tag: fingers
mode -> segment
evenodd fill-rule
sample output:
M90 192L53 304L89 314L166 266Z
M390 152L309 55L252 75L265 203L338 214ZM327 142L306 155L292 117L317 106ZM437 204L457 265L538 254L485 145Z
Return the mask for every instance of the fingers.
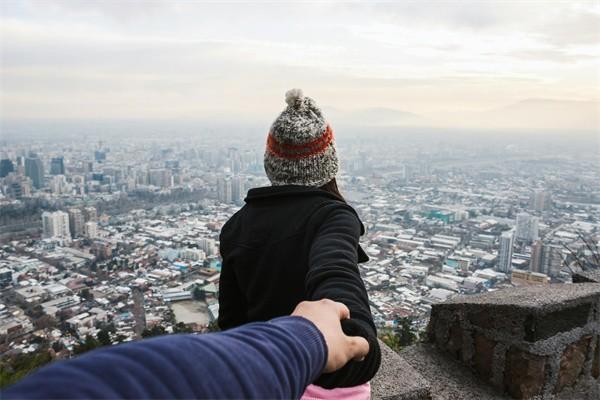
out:
M338 302L334 302L337 307L340 320L349 319L350 317L350 312L347 306L342 303Z
M350 319L350 312L348 307L344 304L327 299L322 299L318 301L304 301L298 304L292 315L300 316L312 322L316 327L323 334L328 351L328 357L324 372L333 372L344 366L348 361L353 360L361 361L366 357L369 351L369 345L366 339L359 337L353 337L345 335L342 329L340 321L346 319Z
M369 345L366 339L362 337L352 336L354 337L347 337L347 343L348 341L347 349L347 353L348 359L353 359L358 361L362 361L367 355L369 351Z

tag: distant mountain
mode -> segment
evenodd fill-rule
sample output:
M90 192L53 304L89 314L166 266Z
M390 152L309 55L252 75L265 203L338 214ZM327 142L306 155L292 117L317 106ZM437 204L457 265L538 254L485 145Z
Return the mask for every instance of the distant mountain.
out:
M514 128L538 128L568 130L600 130L600 102L590 101L578 101L543 99L526 99L509 105L473 115L471 122L477 125L485 125Z
M343 125L370 126L389 126L412 125L423 125L425 121L423 117L413 113L395 109L379 107L359 109L355 110L341 110L330 107L324 107L323 110L326 118L334 125L339 124Z

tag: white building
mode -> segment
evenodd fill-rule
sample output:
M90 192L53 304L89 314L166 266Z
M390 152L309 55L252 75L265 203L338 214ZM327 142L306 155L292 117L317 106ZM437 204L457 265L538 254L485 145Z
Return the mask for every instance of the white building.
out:
M181 249L179 253L179 257L185 260L198 261L203 261L205 258L205 253L203 250L191 248L183 248L185 249Z
M518 213L516 221L516 239L518 240L530 242L538 239L539 237L538 233L539 229L539 219L530 215L527 213Z
M200 249L203 250L206 255L206 256L210 256L215 255L217 251L216 244L214 240L209 238L202 238L204 239L200 239L199 244Z
M57 211L55 212L45 212L42 214L43 232L43 236L46 238L60 238L70 240L71 236L69 226L69 218L68 214L62 211Z
M500 238L498 257L498 261L497 270L500 272L507 273L511 271L511 267L513 250L513 231L503 232Z
M231 181L232 195L232 201L236 204L241 205L245 196L245 191L244 178L239 176L234 176Z
M530 200L530 207L537 211L542 211L546 210L550 207L551 203L551 198L549 193L545 191L540 189L536 189L532 194Z
M50 188L53 193L58 195L63 194L68 194L72 191L71 187L72 185L68 183L64 175L56 175L51 178L50 184Z
M83 229L85 237L91 239L97 238L98 234L97 233L97 223L94 221L89 221L84 224L84 229Z
M232 181L229 177L220 177L217 182L217 195L219 202L224 203L232 203L233 200Z

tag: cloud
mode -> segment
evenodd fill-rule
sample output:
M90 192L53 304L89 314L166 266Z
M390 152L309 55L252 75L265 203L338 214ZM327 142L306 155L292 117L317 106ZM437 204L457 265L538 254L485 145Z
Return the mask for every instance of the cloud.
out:
M532 49L530 50L521 50L510 52L509 55L518 59L540 61L549 61L559 63L575 63L583 61L597 60L599 56L595 55L579 54L570 54L566 51L554 49Z
M566 10L562 15L537 27L538 34L545 40L560 47L579 45L598 45L600 42L600 13L596 12L580 10Z
M4 5L0 17L1 85L0 104L3 118L58 116L73 118L147 117L176 118L217 114L268 118L282 107L282 94L291 87L301 86L321 103L348 110L381 107L411 111L434 120L449 121L448 114L488 109L532 97L579 99L594 98L598 80L598 45L589 41L594 35L594 10L561 3L549 6L536 2L474 2L470 1L377 3L230 3L110 1L84 2L65 1L21 2Z

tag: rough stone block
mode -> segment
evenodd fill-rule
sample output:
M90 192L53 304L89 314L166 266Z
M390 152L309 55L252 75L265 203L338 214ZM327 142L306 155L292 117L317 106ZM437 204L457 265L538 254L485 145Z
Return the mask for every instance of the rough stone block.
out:
M484 379L516 398L529 398L550 391L573 390L568 388L581 382L582 373L589 380L590 369L595 379L600 379L600 343L592 348L591 332L586 338L572 336L593 331L595 336L600 312L600 283L582 283L542 286L535 286L506 289L469 296L457 296L442 304L433 304L429 328L430 340L439 348L475 371ZM578 341L565 348L564 346L574 340Z
M558 381L554 392L559 392L565 387L574 385L577 381L582 372L588 351L588 349L592 336L586 336L566 347L566 348L561 357Z
M595 349L593 355L592 368L591 373L594 378L599 379L600 379L600 336L596 336L595 341L596 339L596 344Z
M505 360L504 379L504 388L513 398L525 399L542 394L547 358L527 353L513 347L507 352Z
M458 296L445 303L434 305L432 311L432 323L442 319L449 321L456 319L478 328L490 331L494 331L499 335L511 340L516 339L523 339L533 342L551 337L558 333L563 332L586 325L590 321L591 311L598 302L600 295L600 284L596 283L580 284L521 287L469 296ZM432 333L437 336L437 331Z
M592 304L588 303L545 314L531 315L528 316L525 323L525 341L533 342L551 337L560 332L568 331L575 328L584 326L588 321Z
M586 283L590 282L595 283L600 283L600 270L593 270L589 271L580 271L573 274L572 277L573 283Z
M455 358L461 360L463 331L458 321L455 321L453 325L449 329L448 341L446 344L446 350Z
M478 309L474 312L470 313L468 317L469 321L472 325L486 329L492 329L496 328L496 322L491 311L492 310L484 310Z
M380 368L376 375L371 381L371 393L372 399L399 400L431 400L430 386L429 382L424 378L397 353L392 350L387 346L383 342L379 341L382 354L382 360Z
M489 305L484 307L468 305L467 310L467 318L470 324L476 327L488 330L500 331L504 336L519 337L523 337L523 324L527 315L517 308L510 308L503 306L497 307L493 305Z
M483 379L488 380L492 379L494 357L494 353L496 342L487 338L481 334L475 334L474 341L475 352L473 359L475 368L478 373Z

